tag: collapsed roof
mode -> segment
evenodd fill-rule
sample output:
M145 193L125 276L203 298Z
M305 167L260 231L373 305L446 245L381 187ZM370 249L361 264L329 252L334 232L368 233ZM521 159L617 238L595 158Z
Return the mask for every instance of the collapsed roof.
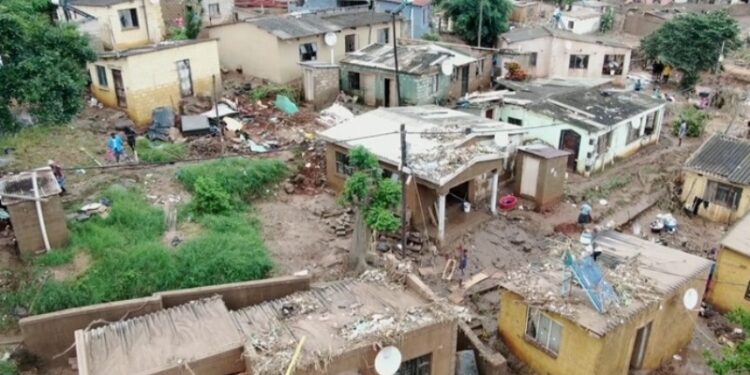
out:
M478 60L468 55L434 44L414 44L412 45L398 45L399 71L401 73L421 75L440 71L441 64L446 61L455 67L462 66ZM392 45L376 43L357 51L348 54L340 63L372 68L395 71L394 62L394 50Z
M525 131L520 127L433 105L420 106L381 108L368 112L319 134L323 139L349 149L359 146L364 146L384 163L399 167L401 155L399 130L401 124L405 124L407 147L407 166L416 177L440 186L444 185L457 175L477 162L505 159L510 144L509 135L520 134Z

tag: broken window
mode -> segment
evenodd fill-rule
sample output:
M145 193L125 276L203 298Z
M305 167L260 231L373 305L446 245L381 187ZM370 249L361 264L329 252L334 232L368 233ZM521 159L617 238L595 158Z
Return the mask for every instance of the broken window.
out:
M706 189L704 196L704 200L735 210L738 208L740 199L742 194L742 188L737 187L715 181L709 180Z
M138 28L139 24L137 10L135 7L130 9L120 10L118 13L120 19L121 25L123 29L131 29Z
M219 18L221 14L220 9L220 4L218 3L212 3L208 5L209 14L209 18Z
M378 31L378 43L385 44L389 43L389 28L387 28L389 27L383 28Z
M435 74L437 75L432 76L432 93L437 93L439 89L439 74Z
M102 87L108 87L108 82L106 73L106 69L105 67L100 65L96 65L97 77L99 86Z
M529 307L527 311L527 316L526 337L542 347L544 349L556 355L559 353L562 333L562 326L536 308Z
M537 52L531 52L529 55L529 66L532 67L536 67L537 63L537 56L538 56Z
M360 74L357 72L348 72L348 78L349 86L351 90L360 90Z
M641 125L640 121L632 120L629 124L625 125L628 126L628 131L627 144L630 144L634 142L640 138L640 133ZM636 126L633 125L638 125Z
M587 69L588 67L589 55L570 55L569 66L570 69Z
M336 166L336 172L341 175L346 175L348 176L353 174L353 169L350 163L348 155L340 152L335 152Z
M522 126L523 123L521 119L516 118L512 117L508 117L507 120L508 123L515 125Z
M602 72L603 75L623 75L623 70L625 55L621 54L608 54L604 56Z
M316 41L311 43L299 44L300 61L306 61L317 60L317 52L318 50Z
M604 155L609 150L611 139L612 134L613 133L609 132L600 136L598 139L597 149L597 153L600 155Z
M431 375L431 365L432 353L406 361L402 363L395 375Z
M356 51L356 34L350 34L345 36L345 52L347 53Z

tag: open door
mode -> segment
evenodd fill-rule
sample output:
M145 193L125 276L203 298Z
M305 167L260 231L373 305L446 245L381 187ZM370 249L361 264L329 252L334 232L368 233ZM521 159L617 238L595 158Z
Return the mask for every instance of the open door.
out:
M650 322L637 330L635 341L631 357L630 368L633 369L639 369L642 367L646 352L650 334L652 322Z
M384 79L384 104L382 104L386 107L390 107L391 105L391 79Z
M125 93L125 90L123 82L122 74L120 70L112 69L112 73L113 77L115 92L117 100L118 106L122 108L127 108L127 101Z
M470 69L469 65L467 65L461 68L461 96L463 96L467 94L469 90L469 85Z
M568 158L568 168L572 170L577 170L577 162L580 146L581 136L573 130L568 129L561 132L560 143L559 149L571 151L572 153Z

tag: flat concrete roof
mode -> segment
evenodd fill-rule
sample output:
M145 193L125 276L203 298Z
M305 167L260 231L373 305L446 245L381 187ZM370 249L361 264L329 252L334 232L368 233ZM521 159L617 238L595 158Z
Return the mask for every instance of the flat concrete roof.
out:
M159 43L146 46L117 51L110 51L98 54L98 57L102 59L114 59L149 53L156 52L169 49L178 48L191 45L215 41L218 39L197 39L195 40L163 41Z
M603 251L598 262L604 271L605 278L614 286L620 300L619 306L610 306L607 313L599 313L590 302L583 289L573 282L570 297L562 297L561 292L563 281L563 262L558 256L541 267L535 267L510 273L507 280L500 286L521 296L528 302L541 309L562 315L598 336L603 336L620 325L626 320L652 304L661 302L670 297L691 280L708 271L712 264L709 260L633 236L609 230L598 235L595 244Z

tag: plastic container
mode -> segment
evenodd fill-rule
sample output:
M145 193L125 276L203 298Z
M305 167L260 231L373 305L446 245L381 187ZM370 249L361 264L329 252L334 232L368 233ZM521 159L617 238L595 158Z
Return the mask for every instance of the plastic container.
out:
M518 198L514 196L511 194L504 196L499 200L498 205L502 211L508 211L513 210L516 206L518 202Z

